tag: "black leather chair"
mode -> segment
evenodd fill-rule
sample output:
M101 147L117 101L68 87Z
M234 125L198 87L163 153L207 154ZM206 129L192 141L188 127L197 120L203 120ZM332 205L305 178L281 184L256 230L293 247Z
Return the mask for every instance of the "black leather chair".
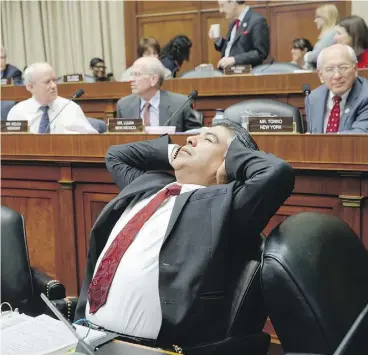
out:
M268 64L263 64L256 67L252 69L252 74L255 75L261 75L278 74L282 74L293 73L296 71L300 71L301 69L296 65L289 62L274 62L276 63Z
M30 267L25 232L23 216L17 212L5 206L1 206L1 302L6 302L10 303L13 309L18 308L20 312L35 316L45 311L45 305L39 295L42 291L50 300L57 300L65 297L65 287L59 281L51 279L50 277L43 273Z
M204 115L200 112L196 110L192 110L195 117L201 124L203 127L203 120L204 122L203 116Z
M16 103L15 101L1 101L1 120L7 120L7 117L10 110Z
M294 117L296 125L296 131L303 134L304 130L302 116L298 108L282 102L276 100L266 99L255 99L253 100L248 100L240 102L229 107L224 112L226 117L231 120L237 122L241 124L241 118L242 114L246 111L250 112L276 115L280 117Z
M103 120L89 117L87 117L88 120L92 127L98 131L98 133L105 133L107 130L107 126L105 122Z
M262 273L263 293L272 323L285 352L323 354L332 354L336 349L368 301L368 253L357 236L345 222L333 216L311 212L307 212L289 217L271 232L267 239L263 258ZM367 339L368 333L368 319L361 326L349 346L349 350L345 355L363 355L368 353Z

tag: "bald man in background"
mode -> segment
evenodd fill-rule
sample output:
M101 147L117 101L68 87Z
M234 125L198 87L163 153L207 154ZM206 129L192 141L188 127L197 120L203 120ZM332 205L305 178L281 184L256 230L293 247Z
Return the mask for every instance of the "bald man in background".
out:
M7 120L27 120L31 133L98 133L91 125L88 121L79 105L70 100L58 96L58 90L56 82L56 76L52 67L47 63L34 63L25 70L24 77L24 83L28 91L32 93L32 98L21 102L16 105L10 110Z

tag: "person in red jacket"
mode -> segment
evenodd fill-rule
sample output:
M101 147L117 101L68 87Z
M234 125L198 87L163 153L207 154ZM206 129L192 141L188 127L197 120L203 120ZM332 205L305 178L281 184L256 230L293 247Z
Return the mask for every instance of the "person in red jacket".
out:
M368 26L362 18L358 16L350 16L343 19L337 24L336 29L335 42L341 44L345 44L351 46L354 50L357 56L358 60L358 69L368 68Z

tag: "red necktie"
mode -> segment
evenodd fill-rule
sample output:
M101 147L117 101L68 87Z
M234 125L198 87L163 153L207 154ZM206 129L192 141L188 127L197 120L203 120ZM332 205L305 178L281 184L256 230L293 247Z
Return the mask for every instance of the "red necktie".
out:
M337 133L339 129L340 117L340 105L341 97L337 96L333 97L334 104L330 113L329 119L327 124L326 133Z
M149 110L151 105L149 102L146 102L145 104L143 116L144 118L144 126L150 126L150 114Z
M240 21L241 20L237 19L235 21L235 25L236 31L237 31L239 27Z
M107 298L110 287L116 271L121 259L144 224L154 213L165 200L171 196L175 196L180 194L181 189L180 185L174 184L160 191L146 206L136 213L119 233L105 253L89 286L88 293L88 298L90 305L90 313L94 313L106 303Z

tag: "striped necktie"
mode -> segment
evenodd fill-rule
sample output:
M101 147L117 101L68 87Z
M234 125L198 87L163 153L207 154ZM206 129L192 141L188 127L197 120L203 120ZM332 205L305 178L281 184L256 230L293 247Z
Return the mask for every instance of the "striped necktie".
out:
M41 106L40 109L43 113L41 119L38 133L50 133L50 127L49 123L50 123L48 112L49 108L49 106Z

